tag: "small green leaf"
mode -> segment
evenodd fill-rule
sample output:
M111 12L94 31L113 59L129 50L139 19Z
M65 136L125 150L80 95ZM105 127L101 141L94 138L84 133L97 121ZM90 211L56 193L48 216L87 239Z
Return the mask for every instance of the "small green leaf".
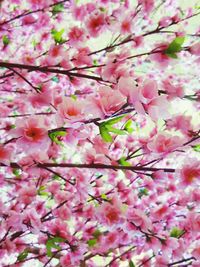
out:
M59 248L60 250L60 246L55 243L61 243L65 241L66 240L60 237L55 237L53 238L49 238L46 243L47 256L50 257L52 257L52 248L54 248L58 250Z
M168 53L164 53L169 57L175 59L179 58L178 57L175 53L170 53L172 54Z
M98 9L102 12L105 12L106 10L106 8L102 7L101 7Z
M114 133L118 135L125 135L126 133L126 131L114 128L112 126L108 125L105 127L109 130L107 131Z
M10 42L10 40L8 36L4 35L3 34L2 40L4 45L7 46Z
M61 2L60 4L55 5L52 10L53 15L54 15L63 11L64 10L64 6Z
M106 194L101 194L101 198L104 200L107 200L108 199Z
M37 189L37 194L41 196L49 196L49 193L44 191L46 188L45 186L40 186L38 190Z
M199 152L200 152L200 144L196 144L198 145L192 146L192 147L194 151Z
M16 177L20 176L20 169L14 168L12 171L13 173Z
M64 42L66 41L62 38L63 32L64 34L64 29L62 29L59 31L58 31L54 29L51 31L51 33L53 37L55 42L59 44L62 44Z
M57 83L59 82L59 78L56 76L54 76L54 78L53 76L51 80Z
M167 49L165 50L165 54L172 58L177 58L177 57L176 53L180 52L182 50L182 46L185 40L185 37L176 37L169 45Z
M126 162L126 157L123 157L119 159L118 162L120 165L125 166L131 166L131 165L127 160Z
M23 252L18 255L17 260L18 261L20 262L21 261L25 260L27 258L29 251L28 253L28 249L25 249Z
M93 65L98 65L98 62L95 58L93 61Z
M105 125L113 125L122 120L125 116L126 115L121 115L121 116L108 120L102 123Z
M178 238L185 232L183 230L178 228L179 227L176 227L172 228L172 229L170 233L170 237Z
M54 131L56 132L49 133L49 136L51 140L57 144L60 144L58 145L62 144L58 139L59 136L66 136L67 133L64 131Z
M123 129L129 133L131 133L135 130L131 127L132 125L132 120L128 120L125 125L124 127L125 128Z
M77 96L73 94L74 95L70 95L70 96L73 100L77 100Z
M108 130L104 125L100 124L99 128L100 134L102 138L105 142L112 142L112 137L108 131Z
M97 239L98 239L98 237L102 234L97 228L92 235Z
M143 196L147 196L148 195L148 191L147 188L141 188L139 191L138 197L141 198Z
M131 259L129 262L129 267L135 267L135 265Z
M91 239L87 241L87 244L90 246L88 247L92 247L96 245L97 241L97 239Z

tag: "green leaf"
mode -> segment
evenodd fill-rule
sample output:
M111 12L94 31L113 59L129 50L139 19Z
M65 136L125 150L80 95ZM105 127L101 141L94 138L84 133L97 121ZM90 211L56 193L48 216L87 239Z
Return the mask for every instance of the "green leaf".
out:
M127 133L123 130L114 128L112 126L108 125L106 127L110 133L111 132L112 132L119 135L124 135Z
M2 40L4 45L7 46L10 42L10 40L8 36L4 35L3 34Z
M172 229L170 233L170 237L178 238L185 232L183 230L178 228L179 227L176 227L172 228Z
M171 53L164 53L169 57L175 59L179 58L178 57L175 53L169 54Z
M54 248L58 250L59 248L60 250L60 246L55 243L61 243L65 241L65 239L60 237L55 237L53 238L49 238L46 243L47 256L50 257L52 257L52 248Z
M125 166L131 166L131 165L127 160L126 162L126 157L123 157L119 159L118 162L120 165Z
M20 169L15 168L12 170L13 174L17 177L20 176L20 172L21 174Z
M200 152L200 144L196 144L198 145L192 146L192 147L194 151L199 152Z
M18 261L20 262L21 261L25 260L27 257L29 252L28 249L25 249L23 252L18 255L17 260Z
M100 230L96 229L92 235L97 239L98 239L98 238L102 233L101 234Z
M92 247L96 245L97 241L97 239L91 239L87 241L87 244L90 246L88 247Z
M38 190L37 189L37 194L41 196L49 196L49 193L48 192L44 192L44 190L47 188L44 186L40 186Z
M102 123L102 124L107 125L113 125L122 120L125 116L126 115L121 115L121 116L108 120Z
M99 127L100 134L102 138L105 142L112 142L112 137L108 131L108 129L102 124L100 124Z
M64 131L54 131L56 132L49 133L49 136L51 140L57 144L62 144L58 139L59 136L66 136L67 133Z
M54 78L53 76L51 80L57 83L59 82L59 78L56 76L54 76Z
M129 267L135 267L135 265L131 259L129 262Z
M77 96L74 94L70 95L70 96L73 100L77 100Z
M64 29L62 29L59 31L58 31L54 29L51 31L51 33L53 37L55 42L59 44L62 44L64 42L66 41L62 38L63 32L64 34Z
M54 15L63 11L64 10L64 6L61 2L60 4L55 5L52 10L53 15Z
M143 196L147 196L148 195L148 191L147 188L141 188L139 191L138 197L141 198Z
M106 194L101 194L101 198L104 200L107 200L108 199Z
M182 46L185 40L185 37L176 37L169 45L167 49L165 50L165 54L172 58L177 58L177 57L176 53L180 52L182 50Z
M123 129L129 133L131 133L135 130L131 127L132 125L132 120L128 120L125 125L124 127L125 128Z

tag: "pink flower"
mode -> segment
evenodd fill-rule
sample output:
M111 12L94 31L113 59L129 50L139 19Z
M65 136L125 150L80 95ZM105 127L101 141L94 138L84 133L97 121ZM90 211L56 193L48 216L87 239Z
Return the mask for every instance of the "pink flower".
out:
M168 260L167 257L159 256L160 255L156 256L156 266L160 267L164 267L168 266L169 262L169 258Z
M71 216L71 212L69 208L65 205L65 206L60 207L59 209L55 209L53 212L53 216L54 215L58 217L62 220L69 220Z
M200 42L196 43L190 47L189 52L194 55L199 56L200 56Z
M195 243L195 247L192 252L192 256L195 257L196 260L200 261L200 241L198 241Z
M167 153L171 152L183 144L183 140L180 137L176 136L170 136L169 134L165 133L158 133L157 135L150 139L150 140L147 145L147 148L151 151L157 153Z
M10 107L9 109L5 104L0 103L0 118L4 118L8 116L11 111Z
M103 13L95 13L97 14L90 15L87 21L86 22L86 27L91 37L96 37L100 34L104 27L106 22L105 19L105 17Z
M72 5L72 13L75 19L78 20L83 21L84 17L88 14L87 13L86 5L82 5L78 6L74 5L73 7Z
M26 120L18 120L16 123L16 127L17 128L12 131L14 136L18 138L16 142L17 146L18 147L24 150L28 153L36 151L45 151L49 148L51 141L49 137L48 136L48 131L44 128L45 124L44 120L41 118L37 117L33 117Z
M195 179L199 179L200 177L200 161L194 158L191 158L186 161L188 162L184 164L180 172L181 180L184 185L188 185L192 184L192 183Z
M33 15L29 15L22 18L22 25L27 25L32 24L37 20Z
M97 211L97 215L102 222L110 226L118 224L122 221L123 217L122 204L117 198L113 198L112 203L105 202L102 204L100 206Z
M12 151L12 147L0 145L0 162L6 164L7 166L10 162Z
M144 9L147 13L150 13L154 7L154 0L139 0L138 3L143 5Z
M112 82L116 82L118 78L120 78L122 76L126 76L126 68L124 68L120 62L113 63L113 61L111 61L107 63L105 67L102 68L102 76L103 80Z
M65 122L65 121L72 122L76 122L81 121L84 117L83 108L84 110L83 102L79 100L72 100L74 99L67 97L69 98L64 98L61 104L58 105L58 114L62 121Z
M156 98L155 98L148 103L145 107L150 117L155 121L157 121L159 118L166 119L170 118L172 116L169 113L169 108L170 104L167 100L167 97L163 95Z
M84 31L83 29L76 26L75 26L71 28L68 34L69 40L69 44L73 45L77 45L77 43L83 42L85 38L84 37Z
M49 84L46 84L42 86L41 91L40 93L32 92L34 93L29 94L28 99L34 108L40 108L44 106L49 106L49 105L52 101L53 97L52 96L52 92L49 88Z
M134 78L130 77L120 77L119 82L118 80L117 88L121 93L127 97L130 103L135 103L133 102L139 101L139 91L137 85L136 87L136 82Z
M68 239L69 243L71 240L71 238L69 234L68 229L69 229L65 221L59 219L55 219L53 222L49 222L47 225L50 233L56 236Z
M37 190L36 190L35 186L30 186L26 188L22 188L18 191L20 198L21 202L27 205L31 203L33 201L37 194Z
M119 91L115 90L113 90L109 87L107 86L103 86L99 88L99 94L100 98L98 102L103 112L106 116L112 115L112 114L120 109L126 102L122 95Z
M130 17L126 17L121 23L121 32L120 30L121 34L130 34L132 30L131 27L132 29L131 25L132 27L132 22Z
M184 134L189 135L191 130L192 131L193 131L193 127L191 123L192 118L191 116L177 115L178 116L174 117L167 121L167 127L168 129L175 128L175 129L180 131Z
M169 80L165 80L164 82L163 80L163 85L165 90L169 96L169 99L174 99L172 98L178 97L182 98L184 95L184 90L182 86L180 85L176 85L176 86L172 84Z
M151 222L150 220L144 212L140 210L133 208L135 209L130 209L128 213L128 217L130 222L134 222L133 223L136 227L140 227L143 230L148 230L152 228Z
M90 53L90 49L87 47L81 47L83 48L79 48L77 53L75 54L73 58L74 60L73 62L75 66L80 67L80 65L92 65L92 60L90 56L87 55Z
M24 214L24 218L23 223L27 225L29 227L31 224L31 231L36 234L39 234L40 232L41 227L42 229L42 225L39 214L37 212L35 209L36 208L30 208L26 210L25 210Z
M156 49L154 49L154 53L151 54L150 57L152 60L157 62L161 68L166 68L169 64L172 59L173 58L171 58L164 53L164 50L166 50L168 46L169 45L165 43L161 43L159 44L158 44Z
M60 258L60 263L62 267L67 267L65 266L70 267L74 267L74 266L71 261L71 258L69 254L67 254L63 256Z
M53 66L59 64L65 56L65 52L63 46L61 45L52 45L49 50L48 53L48 57L46 58L46 62L45 62L46 64L51 66L51 65Z
M158 97L158 87L156 82L152 80L146 80L144 83L144 85L140 87L139 91L140 95L140 99L142 103L147 104L151 102L151 100L156 99L154 98Z
M160 27L165 27L169 26L172 22L172 18L169 16L165 16L167 17L162 17L164 18L160 19L159 24Z

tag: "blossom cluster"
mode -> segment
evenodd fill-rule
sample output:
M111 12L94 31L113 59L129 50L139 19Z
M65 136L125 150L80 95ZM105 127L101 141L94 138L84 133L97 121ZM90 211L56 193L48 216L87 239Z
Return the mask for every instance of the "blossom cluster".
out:
M0 193L0 266L25 266L87 267L149 266L162 267L184 264L196 267L200 266L200 191L199 187L200 173L200 130L199 109L200 92L199 85L200 44L198 40L200 32L200 25L196 24L192 32L190 26L192 20L200 16L199 7L189 3L185 6L182 1L170 0L98 0L94 1L56 0L9 0L0 2Z

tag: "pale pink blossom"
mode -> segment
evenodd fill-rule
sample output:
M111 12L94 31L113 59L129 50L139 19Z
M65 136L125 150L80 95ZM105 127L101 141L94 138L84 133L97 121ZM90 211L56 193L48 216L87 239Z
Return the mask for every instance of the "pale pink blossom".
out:
M84 106L83 102L79 100L75 100L71 98L67 98L63 99L62 103L58 105L58 115L63 122L76 122L81 121L84 117Z
M11 146L7 145L8 146L4 145L0 145L0 162L5 164L8 165L11 159L11 157L13 149Z
M35 151L45 151L48 149L51 142L50 138L48 136L48 132L46 128L44 128L45 126L45 122L43 118L35 117L31 117L31 118L24 120L19 119L16 124L16 128L12 132L13 134L17 139L16 143L18 148L24 149L28 152L31 153Z
M194 55L199 56L200 56L200 42L194 44L189 48L189 52Z
M96 37L100 34L104 27L106 23L105 19L105 15L102 13L98 13L90 15L87 21L86 22L86 28L88 31L91 37Z
M180 172L180 176L181 182L185 185L190 185L196 180L200 179L200 161L199 161L194 158L194 159L191 158L187 160L183 166Z
M166 133L159 133L150 139L147 145L147 148L151 151L157 153L168 153L173 151L177 148L181 146L183 144L183 140L179 137L177 136L173 136Z

